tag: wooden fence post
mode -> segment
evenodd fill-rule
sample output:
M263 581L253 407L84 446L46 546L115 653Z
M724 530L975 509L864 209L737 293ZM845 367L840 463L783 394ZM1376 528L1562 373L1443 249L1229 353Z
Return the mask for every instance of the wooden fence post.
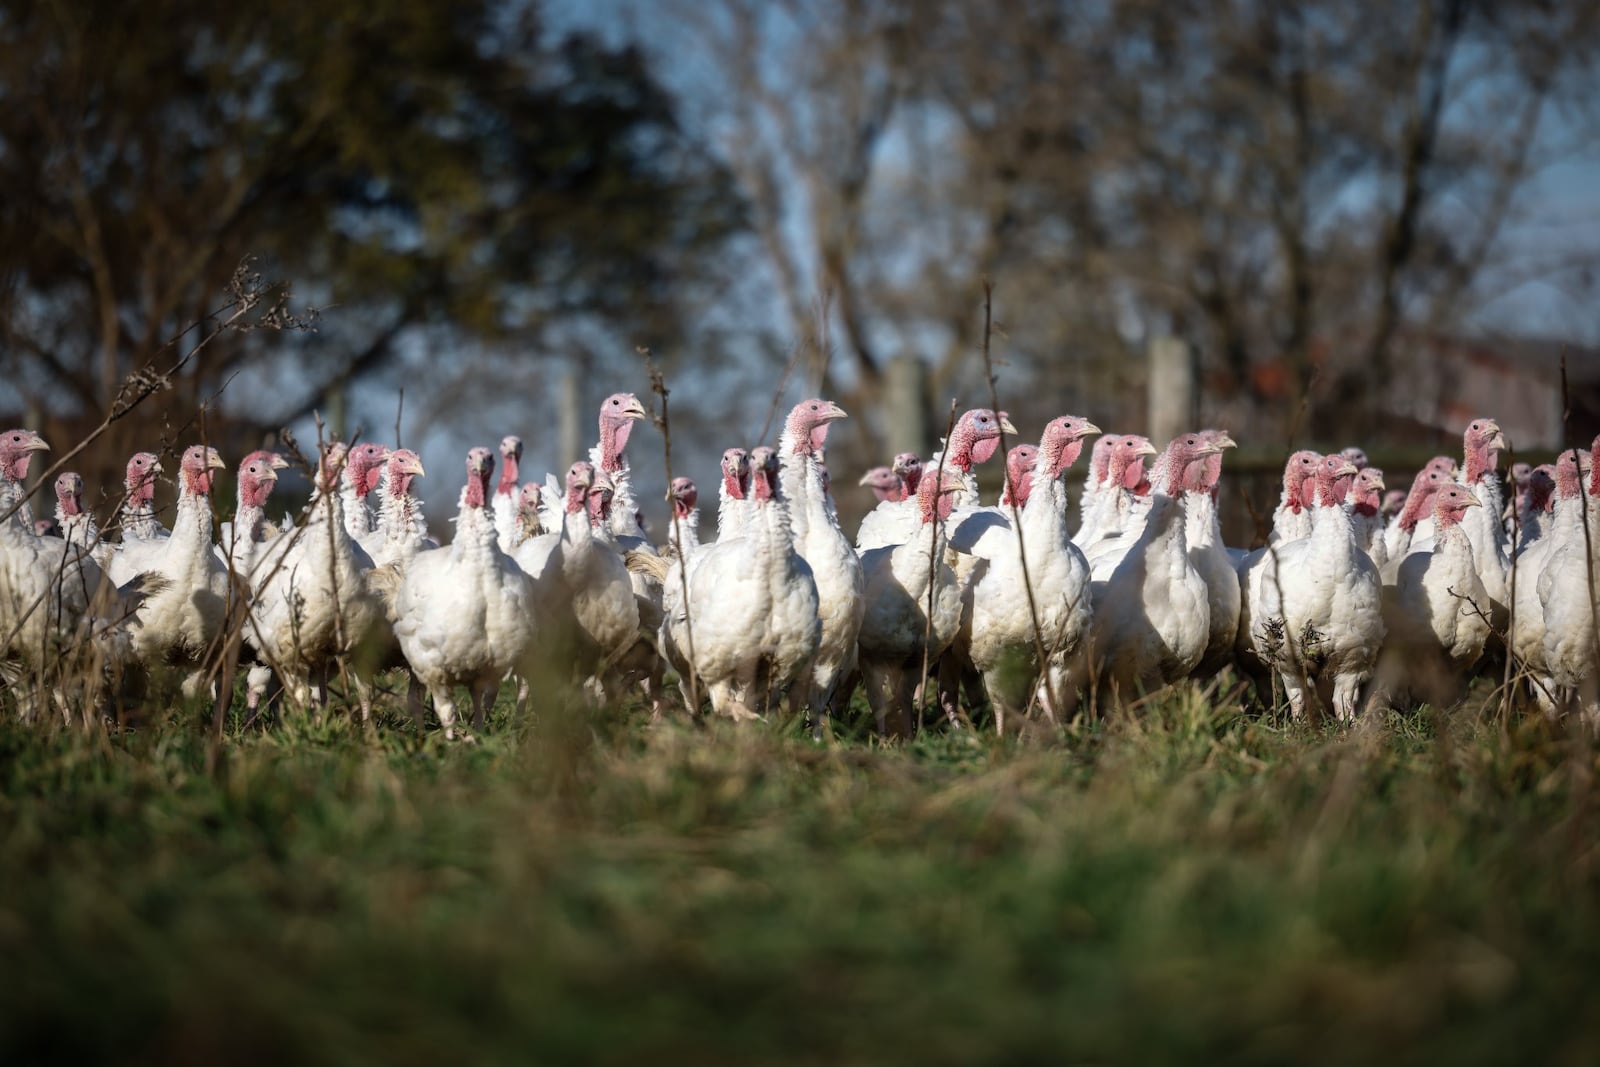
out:
M886 395L885 411L886 423L885 443L890 454L910 451L923 455L932 443L927 434L926 419L926 368L921 359L913 355L900 355L890 360L886 369L885 391Z
M1194 424L1197 414L1194 364L1189 344L1179 338L1164 334L1151 340L1148 356L1147 405L1151 440L1159 449L1180 433L1197 428Z

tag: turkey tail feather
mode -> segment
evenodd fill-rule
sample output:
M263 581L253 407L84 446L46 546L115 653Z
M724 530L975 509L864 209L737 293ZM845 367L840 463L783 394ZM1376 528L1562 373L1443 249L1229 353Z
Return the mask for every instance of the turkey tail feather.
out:
M624 559L629 572L640 574L660 584L664 583L670 566L670 560L643 550L631 550L626 553Z

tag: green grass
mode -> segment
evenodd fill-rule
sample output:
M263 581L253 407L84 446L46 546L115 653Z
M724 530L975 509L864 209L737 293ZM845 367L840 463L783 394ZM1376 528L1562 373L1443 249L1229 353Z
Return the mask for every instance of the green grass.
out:
M98 741L7 722L0 738L0 1062L279 1063L879 1063L1136 1062L1591 1062L1600 1042L1600 841L1591 744L1543 725L1389 718L1348 730L1281 728L1180 693L1140 717L1017 741L936 733L896 750L853 736L820 748L789 727L647 726L639 715L549 713L532 723L500 723L476 746L448 746L395 720L366 735L339 717L229 736L210 770L203 731L181 720Z

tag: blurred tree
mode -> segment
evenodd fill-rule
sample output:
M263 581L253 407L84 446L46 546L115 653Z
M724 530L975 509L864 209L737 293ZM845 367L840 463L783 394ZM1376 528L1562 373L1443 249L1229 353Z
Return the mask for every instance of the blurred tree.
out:
M635 47L613 47L582 33L551 34L535 0L385 0L232 6L184 0L45 4L5 1L0 7L0 331L9 385L33 411L92 419L105 407L123 377L184 325L204 316L243 256L258 255L267 275L294 280L303 299L328 306L314 345L285 351L282 337L227 337L195 359L164 408L182 421L242 367L259 387L227 408L244 429L258 433L300 417L341 386L409 357L406 340L423 334L436 360L423 361L417 386L443 386L463 363L462 350L480 344L528 357L558 343L553 331L598 323L629 353L636 338L672 337L682 324L679 295L708 275L722 241L741 225L742 210L726 173L682 135L672 100Z
M1254 0L972 3L968 0L683 0L675 13L687 30L661 47L709 64L707 111L747 196L794 330L827 293L839 342L830 373L846 403L873 405L884 360L908 352L930 361L937 394L984 395L974 361L982 279L991 278L1012 361L1004 396L1093 409L1109 425L1142 426L1143 364L1148 339L1174 332L1202 353L1207 415L1241 425L1273 410L1289 426L1310 389L1315 432L1382 432L1385 391L1405 381L1405 332L1463 328L1479 304L1525 279L1530 263L1507 248L1506 233L1533 207L1524 198L1538 172L1561 157L1594 150L1600 6L1532 0L1315 0L1293 5Z

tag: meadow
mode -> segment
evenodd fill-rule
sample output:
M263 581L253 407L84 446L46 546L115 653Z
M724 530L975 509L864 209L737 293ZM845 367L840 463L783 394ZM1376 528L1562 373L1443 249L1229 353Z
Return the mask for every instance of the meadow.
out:
M366 731L339 711L246 728L235 721L214 745L201 710L100 735L5 719L0 738L0 1063L741 1063L1302 1062L1591 1063L1600 1044L1600 848L1592 739L1541 721L1462 713L1372 716L1349 728L1292 725L1244 714L1224 694L1188 689L1093 723L1031 729L1020 739L934 729L898 747L846 730L819 746L796 724L649 723L645 712L554 706L518 721L503 706L477 745L448 745L391 710Z

